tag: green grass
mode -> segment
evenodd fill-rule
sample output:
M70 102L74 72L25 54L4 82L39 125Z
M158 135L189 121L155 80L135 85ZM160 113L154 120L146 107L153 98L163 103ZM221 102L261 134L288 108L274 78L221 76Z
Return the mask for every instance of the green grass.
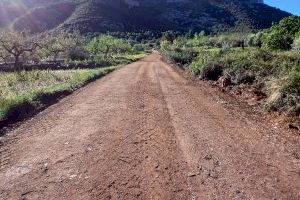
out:
M109 67L105 68L88 69L68 70L60 70L56 71L48 70L24 71L18 72L0 73L0 122L11 117L17 113L15 112L22 112L21 105L30 105L29 108L35 108L39 107L44 103L40 100L45 96L50 97L60 93L70 93L90 81L96 78L106 74L114 70L117 67Z
M133 54L129 54L113 55L112 57L106 58L102 58L99 60L104 60L106 63L107 61L109 65L121 65L128 64L132 62L136 61L146 56L148 54L146 53L137 53Z
M136 54L122 56L128 60L132 61L136 61L146 56L146 53L140 53Z

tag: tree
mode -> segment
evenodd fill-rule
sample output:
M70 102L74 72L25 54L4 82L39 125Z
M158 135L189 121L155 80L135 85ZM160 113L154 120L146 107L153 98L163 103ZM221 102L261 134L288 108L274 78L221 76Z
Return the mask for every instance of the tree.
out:
M172 43L174 42L172 41L176 38L176 34L172 31L166 31L168 32L164 32L161 39L162 41L166 41Z
M91 54L94 58L99 56L99 54L103 54L105 58L107 58L112 46L113 42L113 37L109 35L101 35L98 37L93 38L89 43L88 42L87 49Z
M73 33L60 32L58 33L50 35L48 34L43 34L42 37L43 43L41 46L44 50L45 56L48 57L52 57L53 61L55 61L58 59L59 55L63 55L63 53L65 57L72 57L73 52L83 51L85 42L85 39L78 33L77 32Z
M0 48L0 57L1 63L3 63L7 64L7 63L11 56L10 55L4 48Z
M282 19L279 23L275 24L264 33L263 40L263 46L266 48L277 50L287 50L291 49L291 47L296 36L297 32L299 32L300 30L300 19L296 17L293 16Z
M27 52L31 53L32 52L36 49L37 49L39 45L35 37L34 36L30 36L26 31L21 32L15 31L1 30L0 33L0 46L2 50L0 52L2 59L6 61L9 57L12 57L14 61L14 67L17 68L21 65L20 60L25 54Z
M113 37L114 36L108 35L103 34L98 37L94 38L88 43L86 48L93 58L93 59L97 59L100 57L108 59L113 52L115 52L119 54L122 53L130 51L131 47L131 46L126 40Z

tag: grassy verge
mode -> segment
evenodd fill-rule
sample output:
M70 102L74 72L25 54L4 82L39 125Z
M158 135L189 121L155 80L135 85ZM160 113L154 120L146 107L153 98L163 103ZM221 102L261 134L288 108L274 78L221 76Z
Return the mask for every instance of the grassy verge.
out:
M3 73L0 74L0 128L10 123L18 121L33 114L48 105L53 103L61 97L71 93L87 83L108 73L113 71L117 67L108 67L104 68L69 70L56 70L58 71L45 70L27 71Z
M144 53L139 53L135 54L130 54L118 56L115 56L111 58L111 62L113 65L126 64L136 61L146 56L148 54Z

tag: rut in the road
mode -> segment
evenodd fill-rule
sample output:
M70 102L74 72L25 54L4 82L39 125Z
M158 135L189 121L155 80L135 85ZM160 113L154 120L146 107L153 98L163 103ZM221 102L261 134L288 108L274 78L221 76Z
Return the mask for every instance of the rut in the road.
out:
M1 161L0 176L0 199L169 199L300 199L300 143L298 137L284 134L270 128L267 123L253 119L241 114L244 111L237 108L230 110L224 106L227 97L220 97L216 89L208 88L206 84L198 84L186 79L171 67L162 61L159 55L153 54L141 61L128 65L89 85L47 109L11 132L2 140L6 143L0 148Z

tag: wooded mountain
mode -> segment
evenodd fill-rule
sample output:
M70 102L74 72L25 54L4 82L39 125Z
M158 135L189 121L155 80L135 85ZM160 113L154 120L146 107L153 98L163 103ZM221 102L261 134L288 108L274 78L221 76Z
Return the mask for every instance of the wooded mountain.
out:
M228 29L235 26L240 23L256 29L262 29L268 27L273 23L291 14L269 6L265 4L260 0L151 0L53 0L0 0L0 27L11 27L18 30L29 29L34 32L39 32L52 29L73 30L78 29L84 33L112 32L119 31L123 32L127 31L131 32L146 31L159 31L174 30L179 31L198 30L212 31Z

